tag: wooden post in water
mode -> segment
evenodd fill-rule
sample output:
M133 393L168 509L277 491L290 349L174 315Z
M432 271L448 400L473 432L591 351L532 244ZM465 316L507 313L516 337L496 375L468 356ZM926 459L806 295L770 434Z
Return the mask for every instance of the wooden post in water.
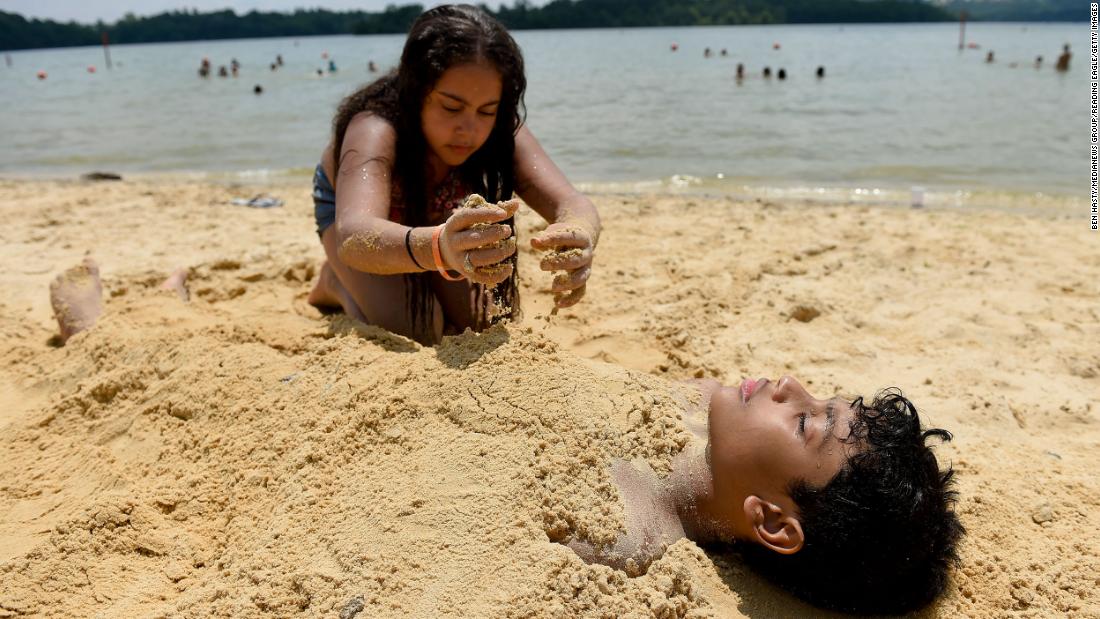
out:
M101 35L102 43L104 50L106 65L108 69L112 69L112 65L109 52L109 40L107 31L103 31Z
M963 50L965 46L965 31L966 19L968 15L966 11L960 11L960 34L958 48L959 50Z

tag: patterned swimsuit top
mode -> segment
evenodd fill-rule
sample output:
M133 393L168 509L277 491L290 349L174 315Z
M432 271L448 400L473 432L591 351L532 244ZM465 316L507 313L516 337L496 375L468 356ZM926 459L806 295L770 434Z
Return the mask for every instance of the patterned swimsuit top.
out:
M431 225L441 223L449 217L452 211L460 205L466 196L472 193L472 189L462 180L457 168L453 168L436 188L433 195L429 197L427 207L427 222ZM394 182L391 191L391 203L388 220L395 222L405 223L405 201L399 183Z

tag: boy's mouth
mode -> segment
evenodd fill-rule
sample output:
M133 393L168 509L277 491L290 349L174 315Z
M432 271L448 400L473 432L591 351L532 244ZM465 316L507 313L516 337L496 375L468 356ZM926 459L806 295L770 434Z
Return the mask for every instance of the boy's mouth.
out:
M740 387L742 396L743 403L747 403L748 401L757 390L768 382L767 378L761 378L756 380L744 379Z

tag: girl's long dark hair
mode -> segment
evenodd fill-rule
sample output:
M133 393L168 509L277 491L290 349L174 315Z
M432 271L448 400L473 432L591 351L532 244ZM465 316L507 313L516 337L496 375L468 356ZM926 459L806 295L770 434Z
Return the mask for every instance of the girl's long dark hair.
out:
M464 181L491 203L511 198L515 188L514 165L515 135L525 120L524 95L526 84L522 54L514 40L500 23L479 8L469 5L441 5L425 12L411 25L398 68L343 99L333 120L334 150L340 170L344 135L352 117L361 112L374 113L391 123L397 134L396 151L392 179L399 184L404 202L405 226L428 226L426 180L427 145L421 124L421 110L428 95L446 69L465 63L484 61L495 67L501 76L502 91L495 124L485 144L461 165L460 174ZM428 273L407 274L408 304L412 312L414 329L430 333L433 300ZM504 317L513 318L518 312L517 266L512 255L513 275L490 291L496 303L510 312L498 317L486 316L486 300L480 289L475 300L479 329Z

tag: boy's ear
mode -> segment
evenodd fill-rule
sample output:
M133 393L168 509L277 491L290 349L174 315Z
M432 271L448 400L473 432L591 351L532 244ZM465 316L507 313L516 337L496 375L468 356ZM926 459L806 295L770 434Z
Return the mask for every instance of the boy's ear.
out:
M800 523L791 510L786 510L780 506L766 501L756 496L750 495L745 500L743 505L745 517L750 528L750 536L752 540L780 554L794 554L804 546L804 535Z

